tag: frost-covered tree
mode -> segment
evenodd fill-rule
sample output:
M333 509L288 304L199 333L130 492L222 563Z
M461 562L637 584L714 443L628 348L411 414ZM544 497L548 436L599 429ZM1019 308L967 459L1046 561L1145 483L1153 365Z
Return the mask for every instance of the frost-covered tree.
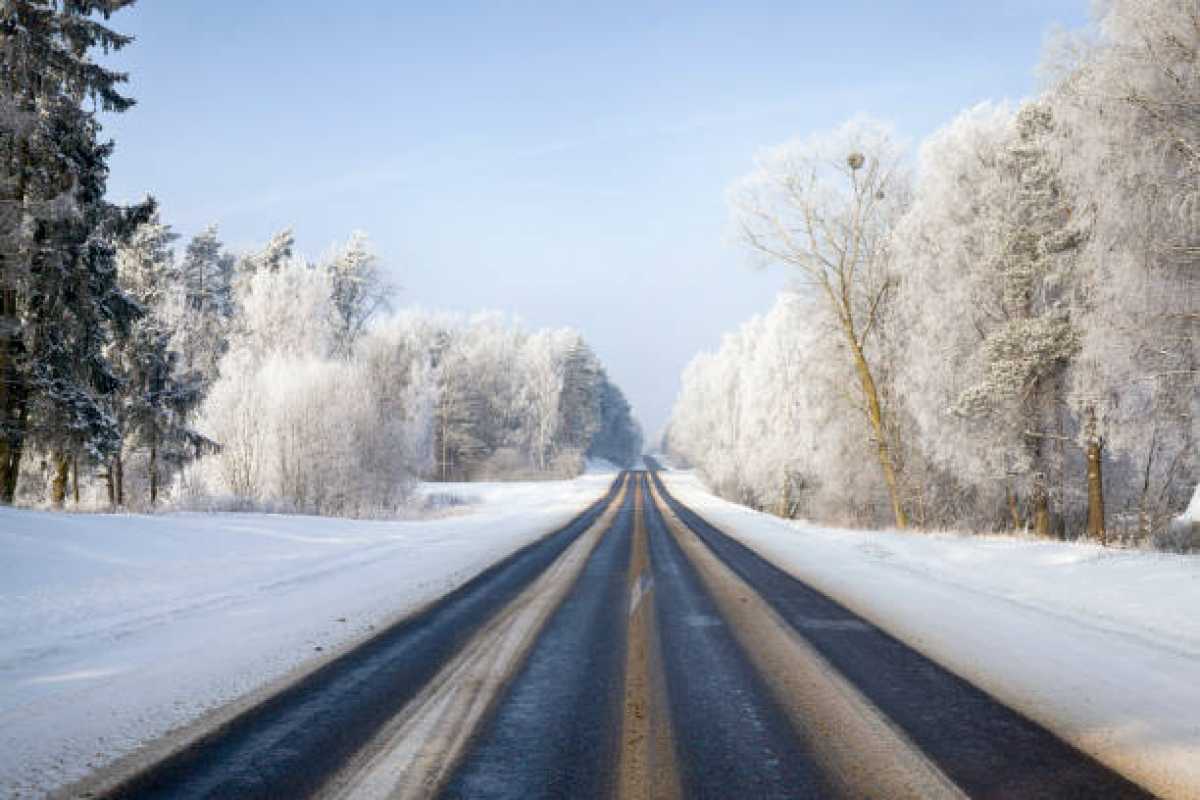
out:
M538 470L545 471L555 457L560 424L563 417L559 407L562 398L565 376L566 339L570 332L563 331L542 331L531 336L525 344L522 360L525 392L524 404L527 414L529 437L529 447L533 464Z
M1100 5L1096 39L1072 41L1047 92L1015 109L987 104L967 111L925 142L913 196L875 189L869 148L809 142L777 149L733 193L743 238L768 261L795 265L805 280L808 306L795 315L795 297L726 337L717 353L699 355L687 369L666 436L671 453L695 465L718 492L758 508L873 524L873 488L853 462L865 426L855 435L845 408L863 410L892 505L921 524L991 529L1005 527L1190 548L1191 527L1168 523L1185 508L1200 478L1200 163L1200 15L1193 0L1113 0ZM880 206L888 198L900 201L885 214Z
M563 371L562 397L559 406L560 420L557 427L559 431L559 441L557 446L559 457L574 462L571 471L581 470L583 458L600 429L601 417L600 402L605 379L603 367L596 356L578 333L574 333L574 340L565 345L562 367Z
M180 266L186 313L178 328L176 344L183 356L186 369L202 376L205 383L210 384L217 379L219 362L226 351L235 313L234 287L235 257L224 250L216 226L211 225L189 240Z
M847 393L855 388L854 368L839 352L838 324L825 305L806 293L785 292L766 315L752 319L725 338L716 353L699 355L686 368L666 436L666 448L672 455L697 468L715 490L732 500L789 517L811 516L856 524L885 524L893 519L889 493L878 470L864 468L862 420L846 412Z
M922 148L919 179L913 205L896 231L892 245L899 280L892 335L902 345L896 348L897 383L927 453L989 498L1002 485L1012 527L1026 527L1019 500L1027 500L1030 526L1043 535L1051 533L1051 496L1062 476L1061 444L1067 425L1065 399L1067 370L1078 345L1078 333L1070 318L1071 271L1081 234L1075 229L1046 140L1053 123L1045 104L1031 102L1014 115L1004 107L984 105L966 112Z
M125 454L139 450L145 453L148 497L151 507L157 503L163 476L163 465L178 467L189 457L197 440L187 421L201 397L200 375L184 371L181 355L174 348L174 327L181 321L183 310L182 282L171 245L179 237L155 216L137 228L128 241L118 248L117 260L121 286L143 312L128 335L115 342L111 356L122 384L113 399L114 413L121 427L123 444L108 464L107 477L110 501L116 506L125 505Z
M262 250L245 255L238 261L239 271L242 275L249 275L261 272L275 273L286 267L294 259L295 238L293 229L289 227L276 233Z
M760 155L758 168L740 181L731 191L731 205L743 240L763 261L789 266L831 312L848 363L853 367L858 385L847 413L862 413L890 497L895 524L902 528L908 523L896 451L897 431L880 384L876 341L880 334L879 322L894 282L887 265L889 233L906 206L909 192L908 179L898 151L885 128L871 122L851 121L831 135L788 143Z
M527 332L515 321L495 313L464 316L409 311L382 318L361 334L348 356L334 347L336 326L329 274L296 259L277 272L260 271L238 282L236 304L240 312L237 329L219 366L219 376L203 406L196 425L220 447L187 475L192 491L256 505L326 514L371 515L395 513L418 476L441 480L472 480L575 473L582 467L580 456L598 442L604 371L576 331ZM559 379L549 400L550 415L530 401L529 378L542 363L536 355L546 357ZM613 412L613 428L635 427L626 406ZM547 439L540 443L538 423L549 420Z
M333 356L337 350L337 333L331 310L329 276L324 272L313 268L301 259L295 259L274 271L263 270L243 277L238 281L236 299L237 317L226 336L231 345L246 354L252 362L261 362L272 356L324 359Z
M599 407L598 427L587 452L587 457L602 459L621 467L631 468L642 452L642 430L633 415L631 406L620 389L605 376L598 392L597 400Z
M283 375L282 364L291 363L315 380L326 380L331 375L313 367L332 353L332 334L328 327L329 297L327 277L295 259L277 271L263 270L244 275L236 284L236 296L231 295L227 307L196 300L195 281L185 287L190 319L208 320L212 325L198 332L212 335L193 338L199 354L218 355L215 362L205 367L207 374L217 375L198 421L203 433L221 445L218 461L226 491L240 498L257 498L267 491L263 486L275 467L268 448L271 430L263 423L271 415L270 401L283 388L296 389L291 380L277 387L263 387L264 375ZM224 274L217 265L227 260L212 242L213 237L203 236L204 249L193 253L194 260ZM237 328L230 325L224 309L238 308ZM293 413L303 406L290 406Z
M356 381L373 401L368 411L374 416L374 423L364 430L356 445L367 504L392 508L402 499L411 481L416 477L428 474L433 465L434 425L434 407L437 395L436 377L429 351L408 327L392 318L374 329L358 345L354 360Z
M1200 16L1190 0L1114 1L1105 5L1100 21L1100 37L1068 66L1056 90L1058 114L1069 121L1060 143L1072 192L1095 231L1080 257L1081 350L1071 386L1071 402L1082 420L1081 433L1097 483L1105 463L1104 481L1123 536L1142 539L1164 532L1171 516L1181 510L1200 475L1200 352L1200 204L1197 117L1200 103ZM1105 517L1093 514L1088 523L1094 535L1104 536Z
M520 403L522 386L521 349L528 334L516 321L496 312L472 315L459 330L461 350L467 364L469 391L459 396L468 400L462 407L471 411L468 427L474 439L473 457L467 465L469 473L485 477L501 477L514 471L527 470L530 462L525 455L523 410Z
M324 269L328 275L332 301L334 344L335 352L343 357L347 357L371 320L387 307L395 290L382 275L378 258L372 250L367 234L356 230L342 248L325 261Z
M51 465L51 501L61 505L65 495L69 463L76 452L101 461L119 447L119 433L104 400L116 387L116 379L103 353L110 338L137 317L137 310L117 287L113 246L149 213L150 205L121 210L103 199L112 144L101 140L96 111L124 112L134 102L117 89L127 76L96 63L92 52L117 50L131 42L98 20L130 4L129 0L94 0L66 4L44 0L11 0L0 6L0 123L0 167L6 221L0 251L0 502L13 502L24 451L31 442L49 452Z
M405 499L418 471L427 465L434 391L428 349L418 340L396 336L393 328L376 339L364 340L350 359L335 358L332 301L328 274L295 258L276 270L258 270L238 280L234 302L239 311L238 324L219 363L219 375L204 403L196 425L219 447L188 476L191 484L204 492L251 503L314 513L362 516L393 513Z
M444 481L468 479L470 471L486 454L486 443L479 429L482 421L483 396L476 389L473 377L475 365L470 357L470 344L459 330L443 331L435 350L434 361L437 377L437 399L434 407L437 479Z

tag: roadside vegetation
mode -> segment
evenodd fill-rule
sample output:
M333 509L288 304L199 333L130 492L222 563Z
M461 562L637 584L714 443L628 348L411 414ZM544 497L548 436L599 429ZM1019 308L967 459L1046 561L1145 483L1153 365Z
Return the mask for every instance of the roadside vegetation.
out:
M495 315L468 317L413 311L390 313L396 293L365 234L359 233L315 262L295 252L292 230L281 231L259 250L232 254L211 226L181 246L151 197L132 207L115 206L104 196L113 143L104 139L99 117L125 111L135 102L122 91L128 76L105 67L103 56L132 42L108 26L109 18L133 0L13 0L0 5L0 503L86 508L149 508L166 500L358 516L396 512L416 480L576 476L589 456L629 465L641 451L641 435L628 404L582 336L571 330L528 331L516 321Z
M987 103L968 110L924 142L914 165L884 124L861 118L826 136L791 142L763 153L755 169L729 192L735 227L755 260L792 269L798 282L769 312L730 334L716 353L699 355L689 367L663 443L671 454L695 466L722 496L788 517L804 517L853 525L1031 531L1035 534L1187 550L1200 547L1196 521L1179 520L1200 478L1200 24L1192 0L1117 0L1106 4L1091 33L1059 37L1048 49L1045 93L1017 106Z

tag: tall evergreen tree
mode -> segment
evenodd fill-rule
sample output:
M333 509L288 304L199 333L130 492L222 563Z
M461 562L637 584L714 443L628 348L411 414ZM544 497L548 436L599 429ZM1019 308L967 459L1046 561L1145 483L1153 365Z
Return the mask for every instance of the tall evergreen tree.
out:
M117 90L127 76L92 62L93 49L118 50L132 41L97 21L130 4L133 0L7 0L0 8L0 107L0 162L4 228L0 232L0 504L13 502L22 458L31 436L51 453L53 466L52 501L62 503L70 454L82 450L102 460L119 446L119 432L103 398L115 389L118 381L103 353L113 331L125 330L140 310L118 288L113 243L129 233L152 210L149 203L133 209L119 209L103 199L112 144L101 141L97 111L126 111L134 102Z
M616 465L631 468L641 452L643 434L632 414L632 410L622 391L605 376L599 390L599 428L592 440L587 455L594 458L603 458Z
M216 226L209 226L194 237L187 246L181 268L181 278L186 305L185 314L180 326L177 345L184 359L186 370L199 373L207 385L217 378L219 360L227 348L234 308L233 282L235 267L235 257L224 251Z
M113 357L123 384L114 404L127 449L134 447L145 450L150 505L156 504L161 483L162 463L183 461L195 436L185 421L202 397L200 375L184 370L183 360L173 345L173 327L179 318L182 282L171 245L179 237L155 217L141 226L118 252L121 284L131 298L143 309L144 316L136 323L130 335L119 342ZM120 451L112 462L109 474L110 496L115 506L124 504L124 465Z
M955 410L963 415L981 417L1003 439L1014 445L1008 456L1007 473L1026 479L1032 527L1042 537L1052 533L1052 472L1062 472L1062 463L1054 464L1055 442L1062 442L1065 410L1065 374L1078 348L1078 332L1069 315L1069 298L1063 294L1082 233L1075 224L1045 143L1055 124L1047 104L1028 103L1016 114L1015 134L999 165L1008 201L1002 217L997 220L999 249L986 262L989 294L980 296L986 317L975 326L982 333L978 348L979 379L962 393ZM1019 527L1015 493L1010 496L1014 526ZM1061 496L1053 503L1061 509Z
M603 371L595 355L579 335L575 334L564 355L563 370L562 397L559 404L559 448L583 456L600 426L600 389L604 379Z

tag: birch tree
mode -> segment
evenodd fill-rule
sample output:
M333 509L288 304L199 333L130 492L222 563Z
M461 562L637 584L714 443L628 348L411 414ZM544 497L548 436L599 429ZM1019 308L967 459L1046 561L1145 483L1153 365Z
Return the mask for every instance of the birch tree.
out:
M875 346L882 311L894 284L888 265L888 236L906 206L910 186L899 151L884 128L876 123L860 121L848 123L831 135L786 144L761 154L757 169L736 184L731 193L731 203L741 239L762 261L790 266L829 309L838 324L838 334L857 381L852 407L862 415L889 495L896 527L907 527L908 519L896 455L898 432L878 382L879 367Z

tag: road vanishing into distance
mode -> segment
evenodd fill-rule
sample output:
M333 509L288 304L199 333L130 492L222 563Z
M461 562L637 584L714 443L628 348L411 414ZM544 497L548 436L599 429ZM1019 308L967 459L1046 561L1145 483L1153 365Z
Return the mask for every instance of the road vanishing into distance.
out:
M112 780L89 796L132 798L895 798L1141 798L1146 792L760 557L674 500L653 470L623 473L603 498L566 526L515 553L432 605L395 625L158 763Z

